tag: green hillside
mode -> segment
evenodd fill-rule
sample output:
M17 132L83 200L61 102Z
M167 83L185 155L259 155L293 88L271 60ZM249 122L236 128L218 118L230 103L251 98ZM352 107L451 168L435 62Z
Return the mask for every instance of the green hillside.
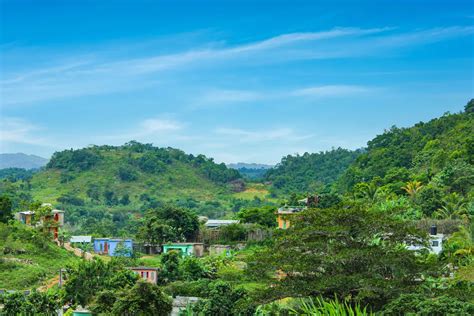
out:
M172 148L160 148L132 141L122 146L92 146L84 149L68 150L55 153L45 168L26 178L16 177L8 177L0 182L0 194L5 194L12 199L15 210L25 209L27 203L34 201L51 203L56 207L66 210L66 221L71 231L77 234L120 235L132 236L137 232L141 217L146 210L157 207L165 203L170 203L193 210L197 214L212 217L226 217L246 206L257 206L270 202L262 192L249 192L245 191L245 185L239 172L202 155L194 156ZM246 196L240 196L242 191L246 192Z
M421 122L409 128L400 128L394 127L368 142L367 151L359 156L338 181L338 188L343 192L352 190L355 184L362 182L372 182L377 185L391 185L394 191L398 190L409 180L419 181L423 186L429 184L439 187L448 187L448 191L466 195L471 189L474 183L474 99L466 105L464 112L453 114L449 113L425 123Z
M307 192L318 192L325 191L327 186L331 185L348 167L361 154L361 150L352 151L340 148L329 151L314 153L308 153L294 156L290 155L283 157L281 161L275 168L268 170L265 176L265 180L272 183L271 191L275 194L286 194L294 192L302 193Z
M230 193L232 188L230 182L240 178L239 172L229 169L223 164L217 164L211 159L201 155L194 157L174 148L158 148L148 144L141 144L134 141L121 146L95 146L83 149L62 151L55 153L44 170L34 175L31 180L31 194L38 200L81 206L86 204L95 205L104 205L112 208L123 206L133 210L142 208L144 204L152 204L157 201L170 201L182 197L204 200L211 200L222 194Z
M29 289L44 285L57 275L59 270L69 264L79 261L81 259L54 244L37 230L18 223L11 225L0 223L0 289L14 290L23 289Z

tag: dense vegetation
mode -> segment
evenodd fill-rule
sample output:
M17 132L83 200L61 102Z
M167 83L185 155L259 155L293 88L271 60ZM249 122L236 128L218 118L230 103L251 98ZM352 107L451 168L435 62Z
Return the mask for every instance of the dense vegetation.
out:
M353 151L340 148L329 151L311 154L307 153L294 156L289 155L283 158L279 164L273 169L268 170L265 176L265 180L272 182L271 192L275 194L288 194L294 192L318 192L327 191L326 187L332 184L348 167L361 153L361 150Z
M449 186L449 191L466 195L473 184L474 178L472 163L474 163L474 117L472 113L474 101L470 101L462 113L452 114L447 113L441 117L425 123L421 122L410 128L401 128L393 127L382 134L369 141L367 149L345 173L339 180L337 188L341 191L348 191L356 184L360 182L379 182L383 184L393 184L397 186L409 180L416 180L425 184L445 186Z

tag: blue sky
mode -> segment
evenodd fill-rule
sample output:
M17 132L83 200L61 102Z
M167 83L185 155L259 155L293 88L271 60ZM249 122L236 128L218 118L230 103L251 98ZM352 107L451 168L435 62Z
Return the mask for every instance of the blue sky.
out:
M392 125L407 126L439 116L448 111L458 113L474 94L474 10L471 1L136 1L1 1L0 82L0 152L24 152L49 157L54 151L96 144L122 144L132 139L179 148L191 153L204 153L219 162L244 162L277 163L283 155L326 150L332 147L357 148Z

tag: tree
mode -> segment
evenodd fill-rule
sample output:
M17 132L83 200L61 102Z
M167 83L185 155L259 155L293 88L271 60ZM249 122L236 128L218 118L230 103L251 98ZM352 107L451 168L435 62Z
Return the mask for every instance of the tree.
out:
M417 194L423 186L422 185L420 181L409 181L411 182L407 182L405 186L402 187L403 190L409 195L411 199L415 199Z
M452 263L457 267L468 264L474 262L474 243L471 232L466 228L464 226L460 226L458 231L454 233L444 242L442 255L448 262Z
M188 281L193 281L198 280L202 278L204 278L209 275L208 274L204 266L201 261L197 258L195 257L190 256L183 258L180 264L180 267L181 273L184 279Z
M273 297L300 296L322 296L332 298L336 295L340 297L349 297L364 304L380 307L390 298L394 298L403 292L412 290L419 284L423 274L430 272L430 266L422 260L422 257L400 245L415 244L426 244L425 234L420 232L411 224L394 218L387 214L352 207L348 209L310 209L295 215L294 225L276 238L274 246L261 253L257 252L250 262L252 271L256 276L268 275L273 278L277 272L282 278L270 292Z
M404 315L408 314L412 315L432 315L436 316L451 315L474 315L474 304L460 301L455 298L447 296L442 296L433 298L427 297L422 294L414 294L403 294L399 297L388 304L384 308L384 314L389 315Z
M253 223L269 227L276 227L276 218L275 213L277 208L273 206L264 206L261 207L246 208L237 213L237 218L239 218L242 222L247 223Z
M7 223L12 217L12 202L10 198L6 196L0 196L0 222Z
M168 241L174 241L191 240L195 238L199 230L198 216L186 209L165 205L165 206L148 212L145 217L144 224L140 230L140 236L142 240L155 244L162 243Z
M100 315L102 313L104 314L111 313L114 305L117 299L117 295L115 291L113 290L103 290L97 294L89 306L89 309L93 312Z
M465 112L468 113L474 113L474 99L471 99L465 106Z
M61 228L58 231L58 241L59 241L61 246L64 246L64 244L71 236L70 232Z
M217 281L210 285L207 298L199 301L193 306L193 311L199 315L218 315L222 316L227 315L238 315L247 314L239 308L239 301L245 299L246 295L245 291L238 289L234 290L229 283L222 281Z
M104 263L101 259L96 259L89 261L82 261L75 266L70 266L66 268L67 281L64 286L64 299L68 302L84 306L88 305L97 294L104 290L113 290L133 285L137 281L137 276L131 271L123 268L115 262Z
M433 215L438 218L445 219L465 218L469 218L467 211L467 201L461 196L458 193L454 192L443 198L442 202L443 204Z
M39 292L35 290L30 293L27 296L20 291L5 295L4 297L0 297L0 303L4 303L4 306L1 315L23 315L27 316L42 315L52 316L57 314L56 310L60 307L59 300L59 294L51 292Z
M169 251L161 256L161 263L163 267L159 277L162 281L166 283L177 280L180 276L180 256L181 258L180 252L176 251Z
M132 288L123 290L118 293L118 297L113 306L113 314L118 315L130 316L141 315L166 315L170 313L172 309L172 300L161 291L159 287L146 281L140 280Z

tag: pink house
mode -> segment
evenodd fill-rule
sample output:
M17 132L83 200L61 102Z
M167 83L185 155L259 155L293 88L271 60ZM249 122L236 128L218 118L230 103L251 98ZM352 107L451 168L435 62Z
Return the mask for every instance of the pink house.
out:
M141 278L151 283L155 284L157 283L157 279L158 269L156 268L139 266L141 267L130 267L129 269L131 270Z

